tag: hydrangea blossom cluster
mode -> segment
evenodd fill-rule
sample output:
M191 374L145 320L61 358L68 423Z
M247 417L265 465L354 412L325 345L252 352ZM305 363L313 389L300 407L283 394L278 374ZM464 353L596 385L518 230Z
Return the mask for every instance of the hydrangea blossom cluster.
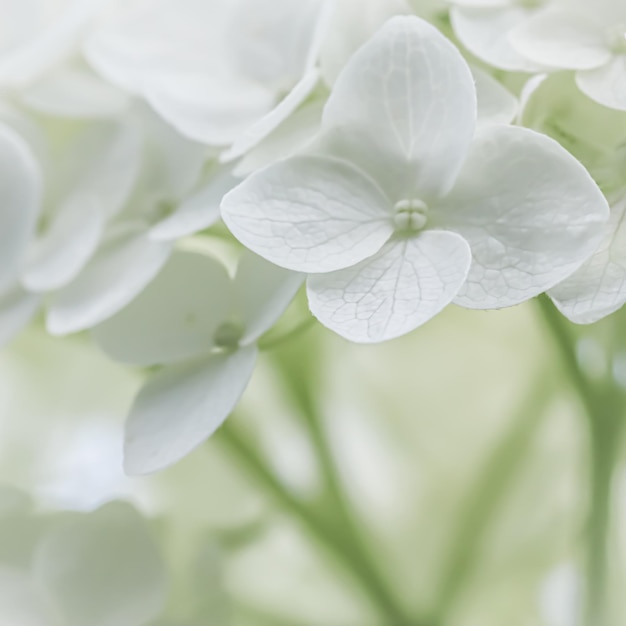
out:
M260 337L274 326L304 282L310 311L322 324L348 340L369 344L399 337L419 327L451 303L478 309L509 308L547 291L565 316L589 324L626 303L626 249L623 219L626 208L626 11L622 0L455 0L427 3L398 0L110 0L10 0L4 3L0 50L0 343L9 341L33 320L42 319L53 336L88 331L101 348L117 361L154 368L129 413L125 465L130 474L156 471L180 459L215 431L238 402L254 369Z

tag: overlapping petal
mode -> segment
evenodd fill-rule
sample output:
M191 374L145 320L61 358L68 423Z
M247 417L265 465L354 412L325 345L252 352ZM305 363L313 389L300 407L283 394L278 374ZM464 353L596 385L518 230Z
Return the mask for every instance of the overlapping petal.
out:
M599 68L576 72L576 82L581 91L600 104L617 110L626 111L626 53L614 57L608 62Z
M233 307L230 279L225 269L219 262L205 255L176 252L160 274L134 301L117 314L94 329L92 334L102 349L115 359L124 362L147 365L177 361L208 353L214 345L214 334L218 326L227 319Z
M549 294L561 312L573 322L586 324L595 322L619 309L626 301L626 226L624 222L626 215L626 199L621 199L612 207L610 220L606 227L603 242L595 253L579 270L552 289Z
M245 390L253 371L257 352L256 347L251 346L234 351L212 355L175 365L169 365L149 379L136 398L127 421L124 461L126 472L130 474L144 474L160 470L181 459L199 445L217 429L232 410Z
M265 332L269 330L284 312L304 281L304 276L269 263L256 255L246 252L240 258L233 286L234 309L245 329L241 342L245 344L255 341Z
M434 26L414 16L399 16L390 19L369 41L354 54L337 80L324 111L323 125L329 150L356 163L378 181L389 195L396 200L417 195L423 198L440 196L450 188L465 158L474 130L476 118L476 92L471 72L459 52Z
M437 226L459 232L472 246L473 262L466 283L455 301L468 308L495 308L514 305L545 291L571 274L594 252L600 242L609 214L606 200L584 167L552 139L526 129L502 126L484 128L477 136L463 170L453 190L433 212L433 221Z
M299 156L274 165L251 176L226 196L222 203L222 217L232 233L248 248L275 264L299 272L321 272L337 270L352 265L377 252L394 230L391 215L391 202L375 181L366 174L346 161L333 158L316 156Z
M503 3L486 3L482 6L461 6L470 3L454 1L457 6L452 7L450 11L451 22L455 33L463 45L478 58L492 66L511 71L533 72L542 69L537 63L528 59L515 49L510 40L510 34L530 17L531 11L517 4L511 6L509 2ZM498 6L504 4L509 6Z
M52 335L63 335L93 327L119 311L135 298L155 277L168 259L171 251L171 242L152 242L146 234L140 231L123 229L122 232L111 231L96 254L85 267L75 280L54 294L49 305L47 317L47 328Z
M511 36L512 45L523 55L536 63L559 68L580 69L590 69L599 67L608 62L611 57L603 24L594 20L592 16L563 8L553 7L540 12L514 30Z
M309 276L307 284L307 292L312 313L325 325L347 339L361 343L382 342L407 333L429 320L453 300L465 281L471 262L471 249L462 237L452 232L427 230L414 237L395 239L386 244L378 254L352 267L332 273Z

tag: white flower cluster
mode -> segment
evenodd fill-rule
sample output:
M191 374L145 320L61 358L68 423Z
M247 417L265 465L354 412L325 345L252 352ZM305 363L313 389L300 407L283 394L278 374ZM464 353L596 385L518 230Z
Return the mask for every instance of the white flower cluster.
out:
M105 351L120 362L159 367L139 393L127 423L126 468L133 473L156 471L178 460L213 433L236 405L254 369L258 339L275 324L305 280L310 311L321 323L349 340L366 343L390 340L419 327L451 303L482 309L513 306L547 291L564 314L575 322L593 322L626 303L626 173L626 6L622 0L452 0L448 3L393 0L9 0L3 2L0 38L0 343L10 340L41 310L49 333L63 335L88 330ZM246 247L234 272L210 251L212 231Z

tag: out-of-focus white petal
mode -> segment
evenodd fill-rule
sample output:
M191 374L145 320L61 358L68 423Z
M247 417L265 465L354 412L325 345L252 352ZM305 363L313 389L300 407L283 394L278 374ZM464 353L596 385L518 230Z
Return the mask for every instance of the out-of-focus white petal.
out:
M219 262L206 255L177 252L171 258L163 270L156 278L134 301L114 316L92 330L92 334L102 349L115 359L124 362L146 365L172 362L208 353L214 344L214 334L219 325L227 319L233 307L231 281L225 269Z
M169 256L171 249L171 243L151 241L142 231L134 231L111 234L105 239L101 248L85 267L76 279L52 296L47 315L47 328L52 335L63 335L93 327L118 312L138 295L153 279L163 266Z
M583 93L604 106L619 110L626 111L626 53L616 56L604 65L595 69L576 72L576 83Z
M234 293L235 309L245 329L241 342L245 344L253 342L270 329L283 313L296 294L304 280L304 275L286 270L268 262L256 255L246 251L242 256L238 265L233 287Z
M414 16L399 16L390 19L367 43L356 52L337 79L324 111L323 122L329 150L356 163L377 180L391 197L397 200L416 196L427 199L440 195L449 189L460 169L473 134L476 120L476 91L470 70L457 48L432 25Z
M33 234L41 203L41 177L38 165L25 141L8 127L0 124L0 290L8 286L15 278L21 264L26 246Z
M327 34L322 45L320 55L320 65L322 76L328 85L333 85L337 77L355 51L362 45L392 16L411 13L411 9L405 0L342 0L336 3L335 10L329 25Z
M0 347L4 345L20 332L28 323L34 315L40 303L40 296L27 292L19 286L14 286L4 290L0 295Z
M167 573L148 526L133 508L125 503L114 502L106 505L94 512L60 522L45 535L35 554L35 573L39 583L46 591L56 613L60 615L67 626L135 626L146 623L160 614L166 602L168 590Z
M35 292L45 292L60 288L74 279L97 248L104 228L104 217L99 203L90 196L74 196L61 209L55 217L48 231L34 242L29 251L25 267L21 279L22 284L29 290Z
M377 252L393 231L391 202L377 184L363 172L344 160L315 156L299 156L276 164L251 176L224 197L222 204L222 217L233 234L248 248L272 262L288 269L305 272L326 272L352 265Z
M22 34L21 40L4 52L0 60L0 84L15 87L24 86L35 80L47 70L70 55L76 47L79 36L97 10L102 0L67 0L55 16L41 27L30 28Z
M470 52L483 61L495 67L510 71L536 72L542 67L521 55L512 45L510 41L510 33L529 18L532 12L520 6L508 6L500 8L453 7L450 12L450 17L455 33L461 42Z
M235 186L240 181L233 176L229 169L223 168L215 173L208 182L197 191L185 199L178 207L175 212L154 226L149 233L150 238L156 241L164 241L173 240L192 234L209 227L220 219L220 204L225 194Z
M596 68L608 62L611 56L604 27L589 16L559 7L549 7L516 28L511 34L511 43L519 53L536 63L551 67L573 69L587 69Z
M222 162L228 162L244 155L257 145L290 116L294 113L297 108L304 102L314 89L319 79L319 71L314 68L305 75L278 105L247 129L242 136L238 138L230 148L221 155Z
M477 126L496 124L510 124L515 118L518 111L518 102L514 95L501 84L486 72L478 67L472 67L472 73L476 82L477 98L478 103L477 120Z
M198 360L168 366L150 378L138 395L127 419L124 463L126 472L131 475L151 473L163 469L184 457L208 438L222 423L234 408L249 382L256 361L257 351L253 345L230 352L211 355Z
M497 308L517 304L550 288L571 274L592 254L599 244L609 215L607 201L585 168L554 140L530 130L506 126L492 126L484 129L477 135L464 168L452 192L432 212L433 223L461 234L471 244L473 261L467 281L455 302L470 308Z
M311 310L321 323L345 338L360 343L380 342L404 335L429 320L451 302L464 282L471 263L470 247L461 236L450 232L426 230L414 237L395 239L386 244L378 254L352 267L328 274L309 276L307 283L307 291Z
M42 292L60 288L74 279L95 251L100 241L106 219L119 212L127 201L136 182L140 166L141 140L137 131L132 125L124 123L102 123L86 129L64 150L63 165L60 170L61 187L59 207L49 213L47 229L33 242L26 260L22 282L29 290Z
M561 312L573 322L583 324L595 322L619 309L626 301L626 227L624 220L626 213L626 199L622 199L612 207L610 220L607 225L603 242L591 258L587 261L571 276L550 290L549 294Z
M171 76L152 83L146 91L146 98L154 110L186 137L214 146L228 146L243 133L255 122L276 106L275 94L266 87L235 76L213 76L209 78L199 76Z
M38 81L22 90L19 96L22 102L32 110L51 116L73 118L96 118L111 117L121 114L129 105L129 99L127 95L99 78L82 69L67 66L48 72Z
M137 113L144 136L144 146L143 165L139 193L143 197L151 197L158 201L177 201L190 192L197 183L207 156L207 147L182 136L152 112L142 106Z
M306 102L276 129L247 154L243 158L240 162L236 164L233 171L235 175L242 177L246 176L279 160L288 158L300 151L304 151L312 142L320 131L323 106L324 102L320 97Z

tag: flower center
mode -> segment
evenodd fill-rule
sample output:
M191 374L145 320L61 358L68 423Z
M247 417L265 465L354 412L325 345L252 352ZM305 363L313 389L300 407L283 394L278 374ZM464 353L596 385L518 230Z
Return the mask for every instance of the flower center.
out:
M244 328L241 323L234 321L228 321L221 324L214 333L213 339L216 347L225 350L231 350L236 349L239 345L239 343L244 334Z
M415 232L423 229L427 222L428 207L421 199L413 199L409 200L402 200L397 203L394 208L394 223L397 231L404 232Z
M614 54L626 54L626 24L620 24L612 27L608 30L608 43L611 50Z

